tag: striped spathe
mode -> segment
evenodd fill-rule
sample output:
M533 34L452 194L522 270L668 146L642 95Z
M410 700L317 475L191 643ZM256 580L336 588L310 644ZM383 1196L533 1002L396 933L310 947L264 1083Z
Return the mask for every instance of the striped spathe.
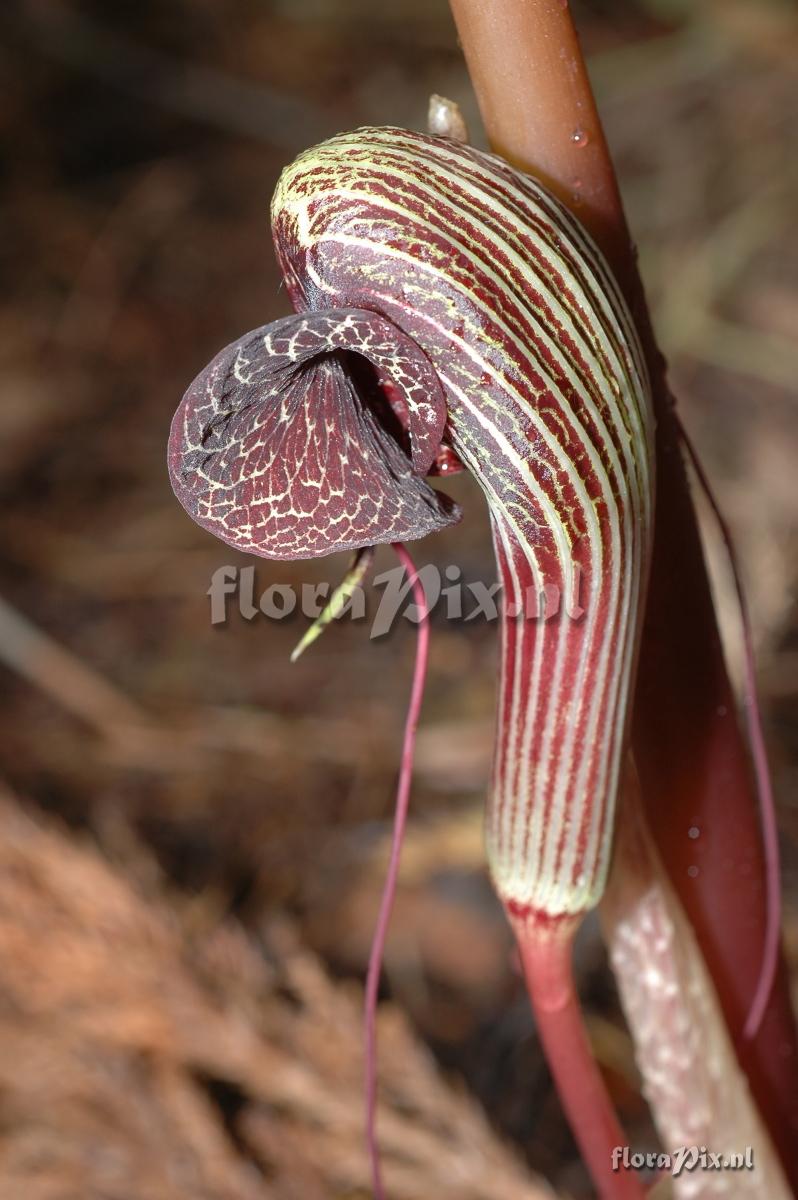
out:
M343 134L303 154L283 172L271 206L275 243L290 294L298 308L350 305L384 314L426 352L446 390L450 443L481 484L490 508L498 566L507 605L547 589L577 597L584 614L576 620L561 609L547 621L504 615L495 761L487 819L488 852L495 883L504 900L546 918L581 912L600 896L606 874L652 521L653 425L646 369L632 322L606 262L574 217L538 183L494 157L456 142L386 127Z

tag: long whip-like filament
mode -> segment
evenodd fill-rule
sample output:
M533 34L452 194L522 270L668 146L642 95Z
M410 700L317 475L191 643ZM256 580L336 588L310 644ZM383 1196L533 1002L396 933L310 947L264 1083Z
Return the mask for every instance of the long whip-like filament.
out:
M408 811L417 728L426 678L429 644L429 611L423 586L412 558L402 543L392 543L393 548L407 573L419 615L415 661L411 691L406 717L396 800L390 857L370 953L365 991L364 1014L365 1040L365 1105L366 1135L375 1200L385 1200L376 1127L377 1115L377 1049L376 1014L380 977L388 929L396 891L402 846Z

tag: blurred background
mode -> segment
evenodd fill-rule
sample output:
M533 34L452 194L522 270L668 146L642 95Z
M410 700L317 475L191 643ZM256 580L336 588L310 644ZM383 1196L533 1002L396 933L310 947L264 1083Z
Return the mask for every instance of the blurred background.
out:
M223 344L287 311L269 243L268 204L280 167L313 141L361 123L424 126L431 91L460 102L478 144L483 139L445 0L290 0L5 1L0 10L2 197L0 607L0 1196L9 1200L328 1200L369 1196L361 1128L361 986L386 858L395 778L415 640L408 624L374 643L362 623L339 622L293 667L287 659L305 619L244 621L233 604L227 625L211 627L207 589L217 567L248 563L194 526L171 495L164 462L169 420L187 384ZM795 480L798 459L797 6L785 0L577 0L573 3L619 171L655 319L681 408L736 535L754 616L785 860L786 940L792 971L798 974L798 639ZM380 1031L386 1170L394 1200L500 1200L548 1194L590 1195L545 1067L502 917L484 874L480 824L492 744L495 624L436 620L408 838L387 958ZM593 1044L636 1148L656 1147L597 928L587 925L577 965ZM415 546L416 560L459 564L466 580L494 578L485 507L474 484L460 476L445 484L466 510L460 527ZM346 561L257 565L257 587L339 579ZM721 558L714 575L733 665L740 640Z

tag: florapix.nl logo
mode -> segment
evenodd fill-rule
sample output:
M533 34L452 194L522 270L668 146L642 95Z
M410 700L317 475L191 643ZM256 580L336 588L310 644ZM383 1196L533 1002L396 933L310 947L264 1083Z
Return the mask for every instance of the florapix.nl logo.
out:
M464 578L460 566L427 564L418 571L430 614L447 620L469 622L497 620L502 612L506 617L529 621L549 622L557 619L580 620L584 614L582 567L577 563L572 563L564 586L548 583L517 590L511 598L503 597L500 582ZM246 621L262 618L277 622L299 614L312 622L320 618L335 592L335 585L329 582L294 584L271 582L262 587L254 566L239 567L227 565L214 570L208 590L212 625L225 625L236 611ZM413 585L402 565L375 575L368 588L358 583L336 609L336 617L369 623L369 636L373 639L387 635L400 619L417 625L422 616L412 596Z

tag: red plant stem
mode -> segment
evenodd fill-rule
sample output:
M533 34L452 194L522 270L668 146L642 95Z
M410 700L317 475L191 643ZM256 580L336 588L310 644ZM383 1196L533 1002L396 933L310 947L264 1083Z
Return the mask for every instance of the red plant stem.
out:
M760 1027L769 1002L778 966L780 943L781 898L780 893L780 859L776 810L764 736L755 665L752 628L739 565L730 531L721 511L703 467L690 439L680 422L680 435L694 471L707 498L720 531L731 567L741 620L744 647L745 711L749 743L761 806L762 838L767 869L766 890L767 927L761 968L754 997L743 1032L747 1039L755 1037Z
M424 588L410 554L401 543L393 543L392 547L406 570L419 614L414 672L405 725L390 855L376 926L370 953L365 991L364 1012L365 1040L365 1089L366 1135L375 1200L385 1200L376 1128L377 1110L377 1058L376 1013L381 970L390 919L396 891L402 845L408 812L416 735L426 678L429 646L429 614Z
M662 356L657 349L610 159L566 0L450 0L490 143L517 165L546 180L573 209L605 253L632 307L649 363L657 421L657 520L632 726L632 741L652 832L674 886L692 922L718 992L725 1017L758 1105L794 1186L798 1186L798 1050L782 955L758 1034L746 1042L742 1036L755 997L769 925L765 896L767 873L755 792L725 663ZM589 133L585 147L571 140L576 127ZM692 870L699 844L703 850L698 876ZM700 844L687 835L693 825L702 831Z
M520 917L513 917L512 921L542 1044L572 1131L600 1196L620 1200L640 1200L646 1193L633 1173L613 1170L613 1149L627 1144L590 1047L573 981L572 966L573 940L581 918L564 920L545 927Z
M567 0L449 0L491 148L522 170L530 170L575 212L612 264L629 261L629 241L617 182Z

